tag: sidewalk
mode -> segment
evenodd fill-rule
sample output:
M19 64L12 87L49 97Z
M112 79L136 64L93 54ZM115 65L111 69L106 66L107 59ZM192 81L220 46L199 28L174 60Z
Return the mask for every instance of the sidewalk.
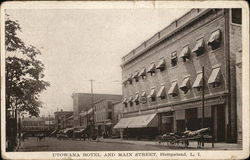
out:
M160 144L156 141L147 141L135 140L117 139L106 139L100 138L99 141L109 143L124 143L128 144L143 145L151 145L156 146L163 147L163 144ZM228 150L238 150L242 148L242 146L241 144L229 143L214 143L214 148L212 148L212 143L205 143L204 146L204 148L198 148L201 149L205 149ZM179 144L179 146L175 147L171 147L171 149L197 149L197 142L195 141L190 141L189 144L188 148L187 148L182 147L184 146L183 144ZM165 142L164 146L169 148Z

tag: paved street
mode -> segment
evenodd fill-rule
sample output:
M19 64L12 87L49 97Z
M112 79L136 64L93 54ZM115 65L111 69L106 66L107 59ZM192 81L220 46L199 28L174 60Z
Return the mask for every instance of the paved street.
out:
M197 142L190 142L189 147L187 148L177 147L179 148L170 148L166 146L159 145L157 142L153 141L141 141L131 140L109 139L101 139L99 142L95 141L84 141L68 139L63 140L59 140L55 138L47 138L43 141L37 142L37 138L30 138L24 142L21 142L21 144L18 151L22 152L29 151L137 151L141 151L146 150L144 151L157 150L167 150L172 149L176 150L181 149L197 150ZM198 150L204 150L202 149L211 150L229 150L233 149L233 150L241 148L239 144L216 143L215 144L215 148L211 148L211 143L205 143L205 144L204 148Z
M139 150L164 150L164 147L159 146L147 145L138 145L122 142L124 143L117 143L89 141L71 140L72 139L59 140L55 138L46 138L45 141L37 142L37 138L30 138L24 142L21 142L21 144L18 151L22 152L29 151L118 151Z

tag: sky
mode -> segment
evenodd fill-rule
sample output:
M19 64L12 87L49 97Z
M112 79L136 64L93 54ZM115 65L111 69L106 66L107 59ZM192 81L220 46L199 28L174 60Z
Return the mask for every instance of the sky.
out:
M18 20L23 32L18 35L25 42L34 46L43 53L38 58L45 64L44 79L50 83L50 87L45 91L42 92L40 98L43 103L40 116L51 114L60 109L67 110L73 110L73 102L71 97L72 93L90 93L90 79L94 79L93 86L93 93L122 94L121 58L127 54L156 33L184 14L191 9L157 9L152 9L61 9L11 9L5 10L12 20Z

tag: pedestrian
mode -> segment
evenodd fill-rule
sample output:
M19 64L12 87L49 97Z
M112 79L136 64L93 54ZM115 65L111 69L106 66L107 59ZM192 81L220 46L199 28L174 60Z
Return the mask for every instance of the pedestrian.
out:
M83 133L83 138L85 142L86 139L86 133Z

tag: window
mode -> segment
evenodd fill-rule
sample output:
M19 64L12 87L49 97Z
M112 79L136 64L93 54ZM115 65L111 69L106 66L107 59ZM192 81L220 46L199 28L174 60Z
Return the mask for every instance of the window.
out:
M147 103L147 101L146 92L144 90L141 95L140 102L143 104Z
M242 24L242 9L240 8L235 8L231 10L231 22L237 24Z
M166 93L165 86L161 86L157 94L157 98L158 97L162 99L165 99L166 97Z
M188 77L184 78L184 80L182 82L180 88L179 86L180 90L181 90L185 93L183 94L186 94L190 88L189 84L190 86L190 81Z
M152 102L156 100L156 93L154 87L153 90L152 88L148 97L148 99L149 97Z
M202 73L199 73L196 78L193 85L193 88L196 88L199 92L202 88L202 85L203 77Z
M127 79L123 80L122 84L123 84L124 87L126 87L127 83Z
M155 65L154 63L151 63L149 68L147 72L151 74L151 76L155 74L155 68L156 70Z
M211 74L208 80L208 84L214 88L215 87L217 87L221 85L221 77L220 68L218 67L219 68L215 68L213 69Z
M134 106L133 105L133 98L134 97L130 96L129 101L130 107Z
M179 57L183 59L183 62L186 62L188 58L189 61L190 57L190 52L189 45L185 45L187 46L184 46L179 56Z
M127 106L128 102L126 98L125 97L122 103L126 106L124 107L127 108Z
M208 42L208 47L209 45L212 49L213 50L219 48L221 40L221 31L219 30L217 30L213 32L212 33Z
M204 42L203 38L199 38L201 39L198 39L195 46L192 51L192 53L196 53L196 56L199 56L203 54L204 48Z
M178 88L177 81L173 82L172 82L171 86L168 92L168 94L172 96L173 97L177 96L178 94Z
M130 84L132 84L132 78L133 80L132 75L131 73L127 80L129 83Z
M108 112L108 119L112 120L112 112Z
M146 68L144 68L140 71L139 76L141 76L143 80L144 79L146 78Z
M134 98L134 101L136 105L139 105L139 94L137 93Z
M133 76L133 80L134 78L137 83L139 79L139 72L137 70Z
M160 69L158 70L163 71L165 70L166 63L164 58L161 58L159 62L156 67L156 69Z
M172 66L176 66L177 64L178 59L177 56L177 52L173 52L172 54L171 52L171 64Z

